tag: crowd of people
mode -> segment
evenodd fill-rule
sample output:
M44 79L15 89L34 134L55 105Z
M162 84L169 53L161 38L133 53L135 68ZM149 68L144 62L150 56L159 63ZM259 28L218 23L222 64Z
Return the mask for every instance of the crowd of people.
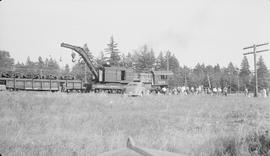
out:
M194 87L181 86L177 87L171 88L162 87L162 88L160 87L150 90L150 93L155 94L174 95L194 95L203 94L208 95L227 96L228 94L228 87L226 87L226 86L222 88L220 87L214 87L212 88L200 86L198 87ZM259 91L261 97L268 97L270 92L269 93L269 88L264 88ZM248 88L245 88L244 92L236 92L242 94L248 97L251 97L251 93L254 93L250 91L249 92Z
M220 95L224 95L227 96L228 92L228 88L227 87L221 88L220 87L216 88L215 87L211 89L212 88L200 86L198 87L196 87L180 86L178 87L170 88L162 87L158 87L149 91L152 93L159 94L163 94L176 95L181 94L185 95L194 94L194 95L201 94Z

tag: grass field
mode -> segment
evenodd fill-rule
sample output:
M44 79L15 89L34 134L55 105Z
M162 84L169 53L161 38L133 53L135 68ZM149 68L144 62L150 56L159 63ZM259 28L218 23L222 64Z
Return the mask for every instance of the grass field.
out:
M30 92L0 92L0 152L3 156L10 155L18 156L23 155L28 156L35 155L61 155L66 156L86 155L95 156L100 153L124 147L128 136L132 136L138 145L155 149L187 154L193 156L221 156L226 155L231 156L238 155L245 156L250 155L248 151L249 147L258 147L260 136L266 136L266 131L270 129L270 98L250 98L242 96L230 96L226 97L208 96L159 96L151 95L143 97L127 97L120 95L88 94L74 94Z

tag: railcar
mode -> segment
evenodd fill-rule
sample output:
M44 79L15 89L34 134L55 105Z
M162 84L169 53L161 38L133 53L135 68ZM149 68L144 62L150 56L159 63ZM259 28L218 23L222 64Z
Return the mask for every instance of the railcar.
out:
M0 84L5 86L7 90L17 90L36 91L80 91L85 91L86 88L84 86L83 81L79 80L69 80L49 79L33 79L13 78L5 78L1 77L0 80Z

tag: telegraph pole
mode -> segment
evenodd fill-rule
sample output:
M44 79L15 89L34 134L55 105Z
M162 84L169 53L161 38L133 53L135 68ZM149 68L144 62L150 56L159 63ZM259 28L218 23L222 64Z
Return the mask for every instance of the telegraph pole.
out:
M257 53L269 51L269 49L266 49L257 51L257 47L259 47L264 46L270 44L268 43L263 43L265 44L260 44L256 45L254 44L251 46L243 48L243 50L250 49L254 49L252 50L254 51L245 53L242 55L248 55L253 54L254 60L254 70L255 82L255 86L254 97L257 97L258 95L258 85L257 70L257 60L256 55Z
M187 80L186 71L185 74L185 88L187 85Z
M87 82L87 70L86 72L87 68L86 62L84 62L84 80L86 84Z
M207 74L208 86L210 90L212 88L209 76L208 72Z
M237 93L239 93L239 84L240 86L239 77L239 68L237 71Z

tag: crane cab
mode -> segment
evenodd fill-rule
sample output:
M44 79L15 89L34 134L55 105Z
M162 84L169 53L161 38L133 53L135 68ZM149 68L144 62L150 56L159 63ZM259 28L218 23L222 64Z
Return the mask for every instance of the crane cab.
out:
M137 75L132 69L123 67L104 67L103 69L99 69L99 82L106 83L121 83L126 84L132 81L133 81L133 79L138 77L138 73Z

